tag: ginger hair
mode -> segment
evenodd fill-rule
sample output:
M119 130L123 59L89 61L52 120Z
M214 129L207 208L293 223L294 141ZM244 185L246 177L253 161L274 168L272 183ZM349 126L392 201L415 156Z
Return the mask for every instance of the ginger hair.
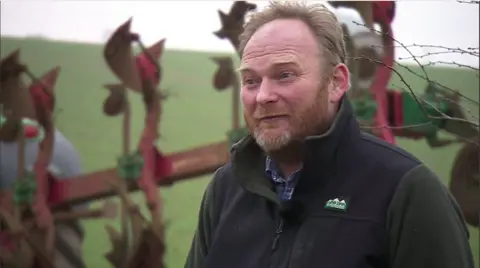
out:
M257 12L251 13L249 19L244 26L244 30L240 37L239 54L242 57L246 45L255 32L264 25L277 19L296 19L300 20L306 24L314 35L317 41L322 59L326 61L332 67L340 63L345 64L347 56L343 30L341 24L337 19L334 13L329 10L324 4L310 4L300 1L271 1L265 9Z

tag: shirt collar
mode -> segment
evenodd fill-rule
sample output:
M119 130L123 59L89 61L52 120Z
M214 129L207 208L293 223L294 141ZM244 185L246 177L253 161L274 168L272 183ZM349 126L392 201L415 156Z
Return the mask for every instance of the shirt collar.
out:
M277 169L273 161L270 157L267 156L265 162L265 171L267 175L267 176L271 177L273 172L276 172L276 168Z

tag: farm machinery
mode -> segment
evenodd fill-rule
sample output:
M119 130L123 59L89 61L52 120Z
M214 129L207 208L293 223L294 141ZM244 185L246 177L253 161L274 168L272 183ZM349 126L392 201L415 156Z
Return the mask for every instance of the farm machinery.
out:
M10 188L0 191L0 222L3 230L0 234L0 256L3 267L14 267L14 263L22 263L22 267L55 267L54 258L55 225L63 221L115 216L117 208L108 203L100 209L74 209L73 207L89 201L115 196L120 196L121 232L110 226L105 227L112 242L112 250L105 256L114 267L164 267L163 254L165 250L161 200L157 186L170 186L176 182L210 174L229 160L229 147L247 133L246 128L240 126L239 80L231 57L215 57L211 59L218 66L211 83L218 92L232 88L232 127L224 141L164 155L156 146L165 95L159 87L162 80L162 67L159 63L164 50L165 38L147 48L138 34L131 33L131 18L116 29L103 48L104 57L108 67L119 81L103 85L110 94L102 106L105 116L123 116L122 156L118 158L118 166L69 178L62 178L49 163L55 142L55 129L52 117L55 104L55 83L58 67L37 79L22 62L18 50L3 58L0 64L1 85L0 100L2 107L0 138L1 142L18 143L16 179ZM352 74L352 87L348 94L360 124L367 130L390 143L395 143L395 137L424 139L434 148L461 141L465 144L459 152L452 169L450 188L461 206L467 220L473 226L479 226L480 202L478 144L478 129L467 122L459 102L459 94L445 91L432 81L422 96L392 90L387 87L393 70L394 58L393 34L391 25L395 12L395 2L333 2L334 8L347 7L357 10L367 30L354 30L347 18L344 24L346 42L351 59L348 64ZM256 5L243 1L236 1L228 14L219 11L222 28L214 33L219 39L227 39L237 51L246 13L256 9ZM145 110L144 127L138 144L131 149L129 93L142 94ZM33 168L25 168L23 146L32 141L38 142L38 154ZM149 215L145 216L128 195L133 191L143 191ZM436 136L440 129L460 137L454 140L441 140ZM22 77L25 73L32 81L31 87L25 87ZM382 35L372 31L374 22L381 26ZM134 43L142 49L137 55L133 53Z
M348 95L359 123L365 131L369 132L390 143L395 143L396 137L418 140L424 139L431 148L438 148L457 143L463 144L456 157L452 166L449 186L452 193L460 205L467 221L470 225L478 227L480 218L480 178L479 167L480 139L478 127L478 123L467 119L466 113L460 103L460 92L448 88L433 81L427 81L427 85L423 94L415 94L406 81L403 81L408 90L393 90L388 87L392 73L400 75L394 68L394 49L398 42L394 39L393 30L391 24L395 15L395 1L370 2L350 1L335 1L329 3L336 8L351 8L358 11L359 17L356 21L337 13L340 20L344 22L345 41L350 57L348 64L352 75L351 79L352 85ZM439 132L447 132L456 138L440 138ZM380 31L373 30L375 22L381 27Z

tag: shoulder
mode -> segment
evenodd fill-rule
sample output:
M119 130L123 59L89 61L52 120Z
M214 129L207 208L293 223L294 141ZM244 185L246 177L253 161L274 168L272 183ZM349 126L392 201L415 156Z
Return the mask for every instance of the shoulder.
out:
M203 214L207 215L212 223L217 223L222 212L225 204L227 200L229 189L230 188L229 184L231 180L231 167L229 163L227 163L216 170L213 174L212 178L208 184L204 192L201 204L201 210Z
M71 141L66 138L59 130L55 130L54 134L55 150L58 150L64 152L70 152L76 154L76 150Z
M389 180L392 186L392 191L390 206L390 212L395 211L400 211L416 201L420 202L414 206L420 208L428 204L432 206L440 205L445 207L449 207L458 211L458 206L446 187L435 173L414 156L408 152L395 145L390 144L371 135L367 134L362 134L362 141L364 147L369 155L368 159L377 166L377 171L380 170L382 180Z
M473 267L473 261L468 240L469 232L462 213L459 206L446 187L435 174L424 165L419 165L407 173L402 179L399 184L388 209L386 220L390 252L390 259L393 266L412 267L419 263L428 263L430 267Z
M73 145L60 131L56 130L55 133L54 148L51 163L58 171L60 174L59 178L65 178L77 176L81 174L82 170L80 162L80 158L77 151Z
M384 209L388 207L400 184L404 179L407 174L422 164L418 159L411 154L397 146L386 142L369 134L362 133L358 142L354 145L355 150L351 150L351 156L347 156L348 160L348 165L357 168L353 168L358 176L363 176L364 179L357 182L359 185L367 188L373 185L378 189L383 189L380 191L376 191L376 196L386 201Z
M217 211L222 211L225 205L231 203L231 201L235 200L237 196L243 192L242 188L237 180L234 175L231 162L228 162L222 166L215 171L213 175L211 180L208 185L205 194L205 198L210 200L209 203L213 204L217 207Z
M393 205L397 202L404 203L403 201L416 199L421 200L425 203L432 202L432 204L437 203L440 199L450 203L453 198L446 187L437 175L423 164L417 166L406 173L399 182L394 196ZM452 205L457 205L455 204L449 204Z
M422 164L415 156L398 146L389 143L371 135L363 132L361 135L360 149L369 161L374 163L375 165L389 173L394 173L401 177L414 168Z
M217 197L220 193L224 193L230 188L231 188L232 183L235 183L234 177L233 175L231 162L229 161L214 172L212 179L207 188L210 192L214 192Z

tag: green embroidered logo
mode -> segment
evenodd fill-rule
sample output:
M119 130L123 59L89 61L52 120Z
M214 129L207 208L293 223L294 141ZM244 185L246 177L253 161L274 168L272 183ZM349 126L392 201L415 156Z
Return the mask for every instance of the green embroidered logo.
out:
M347 204L345 200L336 198L335 199L331 199L326 202L324 208L327 209L341 211L346 211L347 207Z

